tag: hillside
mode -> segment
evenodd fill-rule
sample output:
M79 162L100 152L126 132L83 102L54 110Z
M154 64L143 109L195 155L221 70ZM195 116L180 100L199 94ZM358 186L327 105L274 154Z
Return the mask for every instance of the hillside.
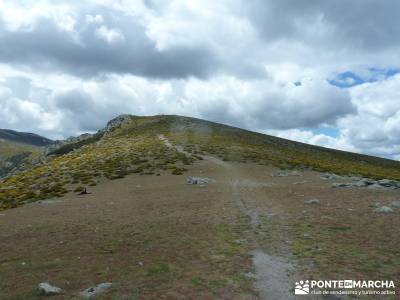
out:
M16 131L5 129L0 129L0 140L10 141L15 142L21 144L36 146L40 147L45 146L46 146L52 143L53 141L44 137L31 133L18 132Z
M78 191L89 185L93 186L105 179L117 179L133 173L159 175L166 170L170 170L174 174L183 174L187 166L200 159L202 155L209 154L220 158L224 161L251 162L263 165L273 165L284 169L291 168L305 169L310 168L314 170L361 176L378 179L385 178L400 180L400 162L374 157L324 148L287 140L198 119L178 116L156 116L152 117L120 116L111 121L104 129L93 135L85 135L81 138L72 140L48 151L48 162L43 163L5 180L0 191L0 208L4 209L43 199L61 196L69 191ZM157 138L161 133L171 141L185 150L186 154L167 147ZM29 153L33 155L36 149L20 147L22 159Z
M35 134L29 133L18 132L11 130L0 129L0 178L4 177L12 172L29 168L32 164L32 162L38 160L38 159L43 151L43 147L51 144L53 141Z
M53 299L76 299L84 289L100 283L111 282L113 287L95 299L293 299L294 282L306 279L377 279L394 280L398 288L400 238L396 230L400 225L399 181L399 162L312 146L198 119L176 116L142 117L123 115L112 120L99 132L61 141L46 148L46 159L35 165L0 182L0 278L0 299L43 299L35 289L40 282L48 282L64 290ZM383 299L396 299L392 293Z

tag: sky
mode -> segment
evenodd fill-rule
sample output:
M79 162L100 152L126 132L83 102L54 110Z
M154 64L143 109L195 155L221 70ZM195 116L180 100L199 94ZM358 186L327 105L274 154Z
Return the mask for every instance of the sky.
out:
M339 0L331 1L309 0L305 1L291 0L115 0L47 1L1 0L0 5L0 127L37 133L53 139L60 139L86 132L93 132L105 126L106 122L117 115L127 113L137 115L176 114L202 118L299 141L327 147L396 159L400 159L400 6L399 0Z

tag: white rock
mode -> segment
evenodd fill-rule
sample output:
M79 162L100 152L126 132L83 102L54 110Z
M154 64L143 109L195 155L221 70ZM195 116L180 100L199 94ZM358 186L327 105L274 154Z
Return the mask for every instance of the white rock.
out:
M385 206L383 206L378 208L377 208L373 211L380 213L392 213L393 211L393 209L389 207Z
M348 187L352 184L346 183L332 183L332 187L335 188L341 188Z
M62 289L58 287L50 285L48 282L43 282L38 285L38 290L41 295L49 296L61 294L62 293Z
M190 176L188 177L187 178L187 183L193 185L206 185L212 180L211 178L195 177Z
M88 288L81 292L80 293L81 296L88 299L93 298L107 291L112 285L112 283L102 283L95 286Z
M400 201L394 201L391 203L391 207L392 206L396 208L400 208Z
M304 202L307 204L318 204L321 202L317 199L311 199Z
M385 187L376 183L370 185L366 188L371 189L384 189Z

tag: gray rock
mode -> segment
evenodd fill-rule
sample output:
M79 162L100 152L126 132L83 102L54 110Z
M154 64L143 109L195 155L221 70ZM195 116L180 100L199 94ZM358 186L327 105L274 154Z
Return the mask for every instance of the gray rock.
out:
M349 183L332 183L332 187L335 188L342 188L349 187L352 185Z
M128 123L131 119L132 121L132 116L131 116L127 114L123 114L116 117L108 122L106 127L102 130L106 133L112 132L115 129L122 126L123 124Z
M393 201L391 204L392 207L396 208L400 208L400 201Z
M321 202L317 199L311 199L304 202L307 204L318 204Z
M80 295L85 298L89 298L87 299L93 298L105 292L112 287L112 283L101 283L96 286L90 287L85 290L80 292Z
M307 183L309 181L303 180L305 181L294 182L293 185L298 185Z
M326 173L320 176L322 178L320 179L328 180L339 179L343 179L343 177L332 173Z
M206 185L213 180L210 178L196 177L188 176L187 179L187 184L194 185Z
M389 207L385 206L381 206L383 207L376 208L374 211L378 213L392 213L393 211L393 209Z
M377 181L378 184L385 187L397 187L397 182L393 180L386 179L382 179L382 180Z
M43 282L38 285L38 290L40 294L46 296L50 296L57 295L62 293L62 289L58 287L50 285L48 282Z
M352 186L359 187L365 187L369 185L368 180L362 179L361 179L357 181L353 183L352 182Z
M273 173L272 172L271 176L276 177L286 177L290 175L286 172L284 171L278 171Z
M375 183L374 184L368 185L368 187L366 188L371 189L379 189L377 190L381 189L384 189L385 187L379 184Z

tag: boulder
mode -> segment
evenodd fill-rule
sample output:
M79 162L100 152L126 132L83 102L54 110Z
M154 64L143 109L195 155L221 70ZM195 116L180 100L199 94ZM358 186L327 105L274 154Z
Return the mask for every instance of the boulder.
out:
M343 177L332 173L326 173L320 176L321 178L322 179L326 180L339 179L343 179Z
M342 188L349 187L352 185L349 183L332 183L332 187L335 188Z
M393 201L391 204L392 207L396 208L400 208L400 201Z
M393 209L389 207L385 206L381 206L383 207L376 208L374 211L378 213L392 213L393 211Z
M377 183L373 183L375 184L368 185L368 187L366 188L371 189L379 189L377 190L381 189L384 189L385 187Z
M102 283L95 286L91 287L90 287L80 292L80 295L83 297L88 299L93 298L105 292L112 287L112 283Z
M311 199L304 202L307 204L319 204L320 202L320 200L316 199Z
M352 182L352 186L359 187L364 187L368 186L368 182L366 180L362 179L357 181L353 183Z
M188 176L187 179L187 184L194 185L207 185L213 179L209 178L197 177Z
M46 296L50 296L57 295L62 293L62 289L58 287L54 286L53 286L47 282L43 282L38 285L38 288L39 294Z
M382 180L377 181L378 184L385 187L397 187L397 182L393 180L386 179L382 179Z

